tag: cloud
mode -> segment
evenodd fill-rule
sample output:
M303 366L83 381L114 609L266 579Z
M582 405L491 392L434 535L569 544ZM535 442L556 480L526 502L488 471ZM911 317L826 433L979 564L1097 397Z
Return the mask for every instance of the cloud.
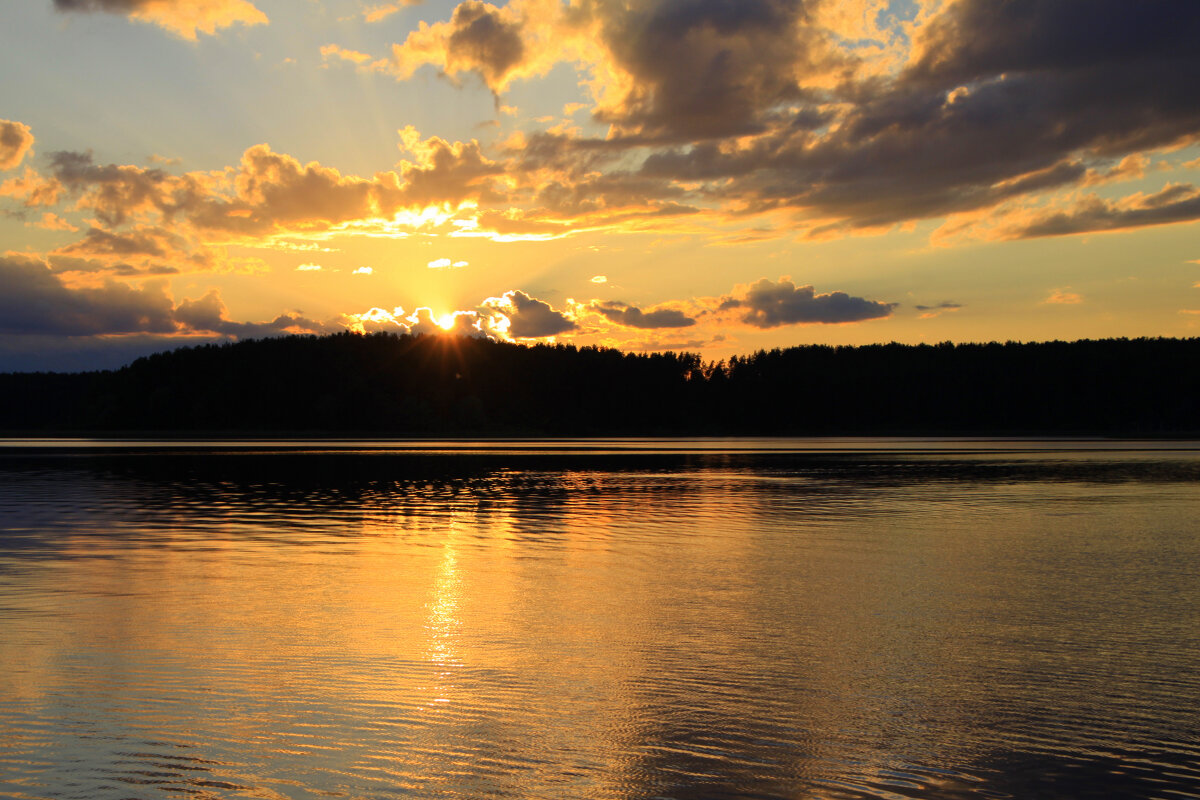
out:
M374 271L372 267L367 266L363 266L353 270L351 274L358 275L371 275Z
M1068 291L1069 287L1065 287L1052 290L1050 295L1042 302L1046 304L1069 304L1067 305L1079 304L1083 302L1083 298L1080 294Z
M599 120L613 124L622 135L651 140L688 141L761 133L768 127L770 114L783 105L802 102L806 93L801 83L837 67L838 55L824 45L822 31L809 23L808 5L797 0L744 0L736 3L690 0L683 2L660 1L634 4L604 4L598 28L614 69L628 76L627 90L604 97L595 114Z
M157 215L175 225L186 224L208 238L214 233L251 239L329 231L341 226L390 224L399 212L410 212L416 226L426 223L417 213L432 207L453 211L461 205L500 198L487 183L502 172L502 166L483 157L477 142L448 142L436 137L424 140L410 127L402 131L403 146L415 159L402 161L400 171L379 172L370 179L347 175L313 161L305 165L289 155L274 152L266 143L246 149L237 168L213 173L190 172L178 177L158 168L149 169L131 165L96 165L91 153L59 152L51 154L52 174L81 210L91 210L103 225L115 228L133 219Z
M363 15L366 22L371 23L379 22L406 7L420 4L423 0L402 0L402 2L396 2L379 4L363 9Z
M57 252L66 255L74 255L94 257L115 256L119 257L146 256L161 258L174 251L178 238L166 231L154 228L143 228L123 233L114 233L91 226L83 239L59 249Z
M593 3L575 11L574 25L596 39L591 51L563 46L560 59L580 58L604 77L593 82L595 120L611 124L606 138L533 135L521 147L525 168L560 171L559 183L570 190L599 165L628 164L634 148L649 148L632 175L661 192L684 189L692 199L724 214L797 213L810 235L821 236L992 207L1009 199L1038 195L1095 181L1135 178L1144 152L1200 138L1200 111L1187 88L1200 80L1200 57L1192 44L1200 33L1200 6L1180 0L1145 7L1120 0L959 0L895 33L891 41L916 40L907 63L879 73L861 47L846 48L821 24L834 4L755 0L735 4L692 0L687 2ZM580 194L590 203L603 202L614 186ZM879 28L879 14L872 23L841 21L850 27ZM526 37L537 26L525 18Z
M1047 207L1046 216L1009 216L1003 236L1042 236L1183 222L1198 218L1192 195L1183 193L1062 208L1075 188L1136 178L1149 168L1151 151L1200 140L1200 109L1186 87L1200 83L1200 57L1189 44L1200 31L1200 6L1181 0L1163 0L1147 10L1123 0L970 0L923 4L915 18L882 12L883 4L802 0L592 0L568 4L552 0L513 0L503 5L465 0L439 22L423 24L394 49L385 69L402 78L428 63L453 76L474 72L495 92L563 63L576 70L600 133L586 135L569 126L537 133L515 132L492 150L475 140L453 142L406 127L399 132L402 160L391 169L360 178L256 144L232 167L208 173L95 163L90 153L53 153L40 195L25 178L11 184L9 194L31 204L60 192L104 228L147 224L174 230L192 243L252 244L284 237L347 233L382 236L429 233L507 241L553 239L593 231L675 231L730 241L729 229L758 216L756 235L824 238L957 214L995 221L1015 208ZM330 44L322 52L376 70L380 59ZM76 3L79 7L133 10L146 3Z
M437 64L447 73L452 75L464 72L477 72L492 91L500 91L505 87L509 73L525 58L525 45L522 35L522 25L511 7L500 8L477 0L466 0L455 8L449 21L430 25L422 21L418 29L410 33L404 42L393 47L394 72L401 80L410 76L423 64Z
M250 26L269 22L267 16L247 0L52 0L56 9L63 12L108 12L155 24L186 39L195 41L198 33L214 35L218 29L226 28L238 23Z
M609 320L623 326L644 329L689 327L697 322L678 309L664 308L646 311L625 303L593 301L589 308L599 313Z
M349 330L361 333L387 332L416 335L437 335L468 336L478 338L495 338L486 327L488 320L477 311L469 310L458 310L437 318L430 307L420 307L406 317L403 307L398 306L390 310L376 307L362 313L342 315L341 324Z
M110 279L98 287L70 289L41 260L9 256L0 258L0 282L6 289L0 296L0 334L50 334L64 336L83 336L105 334L174 332L173 305L163 281L149 281L137 289Z
M235 322L226 318L226 309L218 293L214 288L198 300L183 300L175 309L173 315L175 320L182 328L197 332L208 332L240 338L261 337L300 333L329 333L337 330L339 326L310 320L295 312L284 313L267 322Z
M512 290L498 297L487 298L475 309L457 310L437 317L429 307L420 307L407 316L401 306L389 310L377 306L362 313L347 314L342 317L342 325L351 330L361 332L386 331L417 334L444 334L481 337L502 340L544 338L578 330L578 324L566 313L555 310L547 303L519 290Z
M591 283L598 284L605 284L608 280L607 276L601 275L596 275L598 276L593 276L590 280Z
M296 271L313 272L323 270L323 266L315 263L302 263L296 267Z
M513 338L543 338L577 330L577 324L565 314L555 310L546 302L533 297L520 290L512 290L497 298L490 298L482 304L485 309L500 312L507 320L507 326L500 329Z
M415 160L401 162L403 186L396 198L398 203L409 206L424 207L432 205L458 205L470 200L479 201L495 201L503 198L492 189L492 179L504 174L504 166L485 157L477 141L451 143L439 137L421 138L417 130L410 125L399 131L401 149L413 155Z
M450 194L480 203L480 211L461 233L503 240L555 238L580 231L621 228L686 230L687 215L732 222L751 215L778 214L806 238L822 238L955 214L980 213L1004 203L1144 175L1150 151L1200 141L1200 111L1187 87L1200 82L1200 58L1192 44L1200 35L1200 7L1189 0L1164 0L1148 8L1122 0L962 0L919 4L915 16L891 13L886 2L837 3L832 0L644 0L640 2L513 0L503 5L465 0L443 22L425 23L394 48L389 71L402 80L427 63L452 76L473 71L495 92L565 62L580 73L594 121L609 126L603 135L585 136L570 127L508 137L505 163L496 164L462 146L452 153L474 184ZM412 191L450 180L441 170L436 175L406 174ZM348 55L377 69L382 62L360 53ZM447 146L431 138L425 146L442 151Z
M372 56L366 53L341 47L335 44L328 44L321 47L320 50L323 60L327 61L334 57L357 65L362 66L372 61Z
M456 262L449 258L443 257L431 261L427 263L427 267L431 269L459 269L469 266L469 262L461 260Z
M333 332L333 326L308 320L297 314L284 314L267 323L239 323L226 319L224 306L215 290L199 300L185 300L176 307L163 280L149 280L136 287L108 278L99 286L68 287L45 260L30 257L9 255L0 257L0 284L6 288L0 295L0 334L19 336L85 337L137 334L169 335L208 332L236 336L261 336L292 332L317 333Z
M764 278L748 286L741 295L722 298L717 310L738 309L740 321L757 328L772 328L784 325L821 323L826 324L854 322L890 317L896 304L879 302L851 296L841 291L818 295L812 286L797 286L789 279L783 276L777 283Z
M318 244L292 245L284 239L346 231L367 235L402 236L411 231L476 232L487 235L472 218L479 203L503 201L490 182L501 177L505 166L483 156L478 142L449 142L436 137L424 139L411 127L401 132L403 149L411 156L395 171L380 172L369 178L347 175L313 161L305 165L289 155L274 152L267 144L246 149L239 166L211 172L187 172L179 176L157 167L97 163L90 152L59 151L49 155L49 172L44 178L28 167L25 174L0 183L0 195L11 197L30 208L65 202L70 209L92 214L92 238L125 236L123 228L158 229L175 237L172 255L187 259L180 269L226 269L231 262L218 248L231 244L277 248L319 248ZM450 267L466 266L466 261L452 261Z
M135 225L125 230L117 231L90 226L83 238L51 251L49 261L56 271L112 272L121 275L156 274L172 274L183 271L208 272L256 271L257 259L230 259L223 248L213 248L198 244L168 228L150 225ZM70 261L72 267L59 266Z
M29 127L23 123L0 119L0 170L9 170L19 165L34 143L34 138Z
M56 182L66 191L78 197L77 208L93 211L101 222L110 226L122 225L132 216L154 210L171 213L192 198L199 188L174 177L160 169L148 169L130 165L96 165L91 153L58 151L50 154L51 172Z
M961 304L950 301L945 301L934 305L916 305L915 308L919 313L919 319L932 319L937 317L946 312L954 312L959 310L963 307Z
M41 220L35 223L27 223L46 230L52 230L78 232L79 228L66 220L50 212L44 212Z
M1170 184L1157 193L1148 195L1137 193L1117 201L1106 200L1095 195L1088 195L1065 210L1036 212L1030 218L1011 223L1000 231L1000 238L1031 238L1114 231L1150 226L1195 221L1200 219L1200 189L1190 184Z
M8 197L18 201L26 208L34 208L55 205L62 195L63 187L57 180L44 178L33 168L26 166L23 175L10 178L0 183L0 197Z

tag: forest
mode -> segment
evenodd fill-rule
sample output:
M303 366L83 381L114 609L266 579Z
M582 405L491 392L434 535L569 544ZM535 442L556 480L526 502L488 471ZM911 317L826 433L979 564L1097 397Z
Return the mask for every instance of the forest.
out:
M0 432L9 435L129 434L160 435L196 434L547 435L1075 435L1172 436L1199 432L1200 339L1113 339L1066 342L840 346L805 345L706 362L693 353L628 353L613 349L555 344L526 345L441 335L348 334L292 336L183 348L142 358L118 370L77 373L0 373Z

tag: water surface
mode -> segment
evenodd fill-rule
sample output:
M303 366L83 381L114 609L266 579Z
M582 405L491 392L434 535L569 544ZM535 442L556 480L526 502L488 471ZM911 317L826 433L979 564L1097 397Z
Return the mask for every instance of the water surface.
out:
M9 441L0 445L0 796L18 798L911 798L1200 798L1200 450L1194 442L847 440L264 442Z

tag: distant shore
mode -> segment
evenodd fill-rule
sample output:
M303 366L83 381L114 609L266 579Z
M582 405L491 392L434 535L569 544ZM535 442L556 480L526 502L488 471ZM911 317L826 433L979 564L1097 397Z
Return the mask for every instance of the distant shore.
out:
M1117 339L1068 342L913 345L888 344L857 347L799 346L707 363L692 353L632 354L610 349L559 345L523 345L447 336L345 335L295 336L186 348L141 359L120 370L78 373L0 373L0 436L232 439L601 437L622 436L869 436L1193 438L1200 435L1200 339Z

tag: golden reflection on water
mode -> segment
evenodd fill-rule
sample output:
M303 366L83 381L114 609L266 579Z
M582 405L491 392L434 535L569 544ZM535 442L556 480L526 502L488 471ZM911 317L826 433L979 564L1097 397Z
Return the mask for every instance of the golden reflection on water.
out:
M424 655L436 668L437 685L432 688L432 703L442 704L451 702L450 695L456 692L452 676L461 663L457 642L461 622L457 616L459 610L461 585L455 550L456 527L452 524L446 532L442 550L442 558L435 577L431 601L427 604L428 614L426 623L427 639Z
M0 470L0 797L435 797L608 798L1141 796L1165 786L1176 797L1200 797L1200 650L1191 625L1200 614L1197 467L1185 457L1150 464L909 458L798 461L734 456L549 461L323 460L310 454L299 461L173 458L142 467L137 459Z

